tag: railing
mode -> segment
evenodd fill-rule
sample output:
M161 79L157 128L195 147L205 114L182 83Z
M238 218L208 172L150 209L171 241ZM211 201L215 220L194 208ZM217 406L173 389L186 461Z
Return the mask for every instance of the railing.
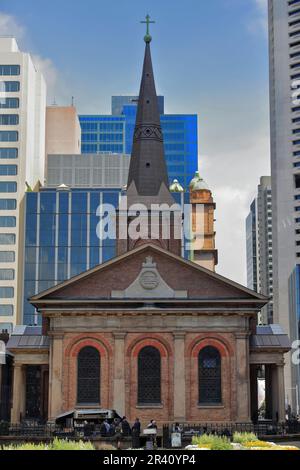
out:
M254 425L250 423L204 423L189 425L191 424L180 424L180 428L183 438L188 439L196 435L207 434L214 434L232 437L235 432L254 432L258 437L269 436L275 436L300 435L300 422L296 421L287 422L282 424L274 423L270 422L260 423ZM5 437L41 439L51 439L55 437L66 438L73 438L77 436L76 428L66 432L63 428L55 425L49 424L44 425L35 423L10 424L6 422L0 422L0 437ZM175 428L174 425L167 424L162 427L162 438L167 441L170 437L171 433ZM98 432L97 435L89 433L86 437L101 437Z

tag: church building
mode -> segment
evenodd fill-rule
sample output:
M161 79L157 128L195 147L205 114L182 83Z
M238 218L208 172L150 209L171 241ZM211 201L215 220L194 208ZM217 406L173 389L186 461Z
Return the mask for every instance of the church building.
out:
M164 154L163 139L150 50L151 35L147 34L135 133L126 195L128 207L143 205L139 212L143 235L136 239L130 236L129 226L136 219L132 211L126 212L120 207L116 217L117 227L117 257L33 297L31 302L42 317L43 327L17 327L6 346L14 360L11 422L16 423L35 416L53 422L60 415L74 409L113 409L132 422L138 416L144 425L152 418L160 424L177 422L188 423L250 423L258 414L257 372L264 366L266 373L266 406L269 418L278 421L285 421L284 384L284 354L290 350L289 340L278 325L263 328L257 326L258 311L269 302L267 298L217 274L215 268L218 258L215 246L214 217L215 204L210 190L198 173L191 184L192 222L196 236L192 259L188 261L182 257L182 239L173 235L182 229L182 214L169 214L170 226L169 237L163 236L168 209L175 204L169 184ZM164 209L159 212L153 235L149 216L157 204ZM203 208L202 228L198 226L195 214L197 203Z

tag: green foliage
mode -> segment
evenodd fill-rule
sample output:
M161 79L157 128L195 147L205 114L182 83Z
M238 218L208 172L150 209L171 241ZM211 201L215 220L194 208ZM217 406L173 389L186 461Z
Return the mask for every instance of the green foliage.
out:
M11 445L6 447L5 446L3 450L8 451L40 451L49 450L47 445L40 443L42 444L22 443L24 444L16 445Z
M252 441L257 441L257 437L254 433L250 433L244 432L245 433L235 432L233 436L233 442L236 443L241 444Z
M228 450L232 450L232 447L230 441L227 437L216 436L211 434L209 435L205 434L201 436L197 436L193 437L192 443L193 445L197 445L200 449L201 447L205 448L208 448L212 450L221 450L223 451Z
M94 450L94 449L93 445L89 442L82 442L84 441L75 442L77 441L59 440L56 437L50 446L49 450L53 450L57 451L64 450Z
M4 446L4 450L23 450L27 451L38 450L36 451L43 450L66 451L71 450L69 451L76 450L94 450L94 446L89 442L85 442L81 441L77 442L76 441L60 440L55 438L53 442L49 444L45 444L41 443L38 444L26 443L19 445L15 445L17 446L12 445L5 447Z

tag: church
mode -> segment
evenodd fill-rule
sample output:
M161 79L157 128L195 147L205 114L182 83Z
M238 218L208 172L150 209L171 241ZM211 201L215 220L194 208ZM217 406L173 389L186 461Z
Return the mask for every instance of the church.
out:
M31 302L42 318L42 327L17 327L6 346L14 360L11 423L17 423L34 416L53 423L57 417L74 409L112 409L132 422L138 416L144 426L153 418L161 425L167 423L250 423L258 415L257 375L263 366L266 374L266 408L269 419L279 422L285 421L284 384L284 356L290 349L289 340L277 324L259 328L257 320L259 311L268 302L267 298L215 273L218 257L215 246L214 215L215 206L211 191L198 173L191 183L190 194L192 209L191 222L196 233L202 234L194 240L193 256L187 261L182 255L182 239L173 235L182 229L182 220L175 214L169 214L170 225L169 236L164 236L167 207L175 205L172 192L182 189L176 181L170 189L164 155L164 147L150 49L151 35L145 35L145 53L133 146L126 196L128 208L138 207L142 237L132 237L130 227L135 219L133 212L120 208L116 216L117 257L31 298ZM163 208L159 213L153 232L149 215L157 205ZM202 228L196 220L197 204L202 207Z

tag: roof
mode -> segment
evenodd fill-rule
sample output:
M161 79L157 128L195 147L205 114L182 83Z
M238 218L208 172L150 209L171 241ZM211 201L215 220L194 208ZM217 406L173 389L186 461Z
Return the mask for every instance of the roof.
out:
M287 334L286 335L281 326L277 324L271 324L273 325L261 326L257 327L256 335L251 336L251 348L257 350L282 349L287 351L291 349L291 343L289 338Z
M116 270L119 276L123 277L122 273L126 270L131 258L135 258L139 253L141 258L145 255L152 255L161 260L163 257L170 258L170 261L178 263L178 271L182 268L190 270L193 276L198 274L209 278L211 282L228 288L229 296L220 295L216 295L208 297L204 292L202 296L181 299L167 300L167 302L174 302L178 305L182 303L186 304L189 302L198 307L203 304L212 306L234 304L240 303L244 304L244 309L248 304L253 309L259 309L268 302L268 298L224 277L197 264L186 260L158 246L148 243L141 246L77 276L32 297L29 301L38 308L57 304L59 308L64 304L68 304L72 303L77 305L82 304L91 308L92 304L111 309L117 304L121 302L124 309L126 301L132 303L137 302L144 306L142 298L132 298L123 300L115 299L110 296L100 296L101 284L99 280L97 282L98 290L92 298L90 295L84 294L84 290L78 288L79 281L81 285L90 286L91 279L101 275L107 279L110 270ZM74 286L74 295L62 295L63 291ZM165 303L163 299L158 299L153 298L153 302ZM112 276L116 283L116 277L113 273ZM199 281L199 290L202 285ZM116 288L112 286L112 291Z
M49 337L42 335L42 327L17 326L14 330L7 344L7 349L13 350L18 349L28 350L35 349L48 349L49 347L50 341Z

